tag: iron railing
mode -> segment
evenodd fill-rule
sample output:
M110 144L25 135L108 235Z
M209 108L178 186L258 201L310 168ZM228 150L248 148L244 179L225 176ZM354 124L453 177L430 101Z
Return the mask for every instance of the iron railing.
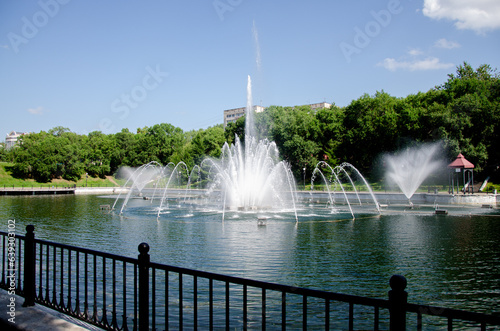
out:
M16 235L10 228L8 233L0 232L2 247L0 287L25 297L24 306L41 304L105 329L114 330L201 329L205 330L222 329L321 329L380 329L405 330L407 323L418 330L428 325L447 325L448 329L476 326L485 331L488 326L500 326L500 316L407 303L406 280L403 276L393 275L390 280L389 300L370 298L277 284L171 266L150 262L149 247L145 242L138 246L139 254L137 259L36 239L33 226L28 224L26 236Z

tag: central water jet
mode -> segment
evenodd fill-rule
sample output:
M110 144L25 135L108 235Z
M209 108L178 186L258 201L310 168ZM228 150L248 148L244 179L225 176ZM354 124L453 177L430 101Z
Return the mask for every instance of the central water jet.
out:
M248 76L247 85L247 98L245 118L245 132L244 147L238 136L235 137L235 143L230 146L227 142L223 145L221 158L217 160L210 158L203 160L201 167L209 172L211 179L211 191L220 191L224 209L235 210L249 210L276 209L280 210L295 209L296 195L296 185L289 164L284 161L280 160L278 148L275 143L265 139L257 141L255 132L254 113L252 102L252 88L250 75Z

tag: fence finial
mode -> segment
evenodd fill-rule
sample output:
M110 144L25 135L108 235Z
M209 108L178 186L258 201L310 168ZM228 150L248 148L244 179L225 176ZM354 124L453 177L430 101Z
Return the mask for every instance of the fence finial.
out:
M390 279L389 283L391 288L388 294L389 294L390 326L390 330L398 330L396 331L406 330L406 311L407 297L408 295L405 289L407 285L407 281L405 277L401 275L393 275Z
M150 248L148 244L144 242L138 245L138 251L139 251L141 255L146 254L149 252Z

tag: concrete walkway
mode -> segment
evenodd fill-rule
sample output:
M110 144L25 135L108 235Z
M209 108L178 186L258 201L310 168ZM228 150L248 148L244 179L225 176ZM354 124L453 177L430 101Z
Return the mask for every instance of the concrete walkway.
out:
M4 290L0 290L0 330L7 330L46 331L62 331L103 330L99 328L41 305L37 304L32 307L21 307L24 302L24 298L17 295L10 295ZM15 303L15 311L10 312L12 309L8 306L13 299Z

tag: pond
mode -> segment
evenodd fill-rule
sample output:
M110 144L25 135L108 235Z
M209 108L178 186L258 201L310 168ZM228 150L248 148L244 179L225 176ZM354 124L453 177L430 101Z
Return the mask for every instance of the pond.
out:
M133 198L122 217L114 212L101 211L100 205L113 205L115 197L102 197L90 195L6 196L0 198L0 218L3 222L2 231L7 231L7 220L15 218L17 234L25 234L25 225L34 224L37 238L133 257L138 256L137 245L142 242L150 244L151 261L177 266L283 284L378 298L387 298L388 281L392 274L403 274L408 281L409 302L447 307L499 315L500 287L500 214L496 208L486 212L480 208L471 208L462 213L443 216L423 211L412 213L403 210L381 214L361 213L353 220L348 213L332 213L316 206L303 205L298 211L299 222L289 214L268 214L264 224L258 224L256 214L240 212L225 213L224 222L219 211L170 208L157 219L154 207L147 207L148 201Z

